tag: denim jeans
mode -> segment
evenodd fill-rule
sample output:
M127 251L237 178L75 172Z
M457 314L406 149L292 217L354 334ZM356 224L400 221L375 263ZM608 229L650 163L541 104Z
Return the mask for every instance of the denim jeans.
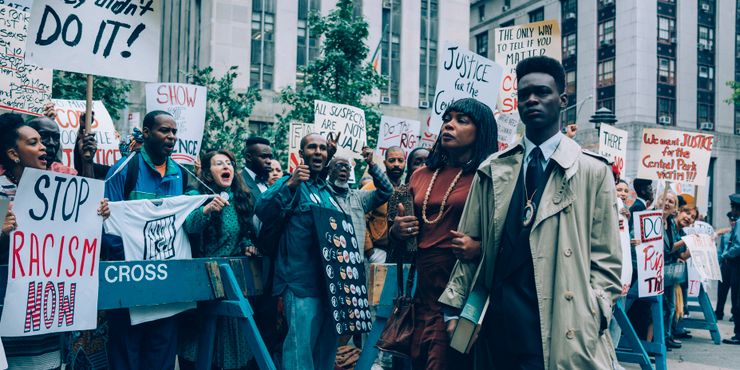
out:
M673 332L673 323L675 316L676 312L675 295L675 289L673 285L664 287L664 327L666 335L666 339L672 338Z
M288 332L283 345L283 369L288 370L321 370L334 368L338 337L335 331L334 325L324 298L314 297L296 297L288 287L283 293L284 304L288 327Z

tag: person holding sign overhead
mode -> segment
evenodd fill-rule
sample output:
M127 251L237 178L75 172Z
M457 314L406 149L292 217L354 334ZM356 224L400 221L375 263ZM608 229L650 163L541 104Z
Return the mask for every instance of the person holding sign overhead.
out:
M34 129L24 122L21 116L13 113L0 114L0 162L3 172L0 176L0 199L5 199L13 201L25 168L31 168L46 170L49 159L40 134ZM59 334L49 334L27 337L10 338L6 337L2 339L10 369L22 366L39 370L60 368L61 364L61 339ZM8 264L8 254L10 246L10 237L18 226L14 213L10 209L5 216L0 235L0 263ZM98 211L98 215L108 218L109 212L106 199L102 199Z
M479 241L463 252L439 301L458 311L464 306L473 286L482 286L489 299L474 351L477 369L611 369L616 362L614 347L607 328L612 315L612 304L621 294L621 251L618 228L614 179L605 159L581 149L579 145L559 131L560 112L567 104L564 70L559 61L540 55L523 60L516 67L519 114L525 126L525 136L522 142L491 156L478 167L457 231ZM452 336L458 321L453 318L447 323Z
M471 246L480 242L463 231L456 231L475 172L481 162L498 148L496 124L491 108L471 97L454 101L444 112L441 132L427 160L427 166L417 169L410 181L409 190L413 199L414 213L407 214L402 204L398 204L398 215L394 220L389 232L390 238L404 241L415 237L418 241L418 250L416 254L417 284L415 295L415 322L411 350L413 369L445 369L455 367L466 368L467 359L449 347L441 305L437 300L444 289L457 258L466 258Z
M279 239L276 253L273 295L283 297L288 328L288 332L283 345L283 369L333 369L338 337L335 331L326 296L323 273L314 220L311 210L312 206L325 207L334 210L339 210L322 175L332 154L332 144L319 134L309 134L301 139L299 153L303 161L290 176L279 179L258 198L255 209L257 215L264 225L278 225L283 229L270 231Z

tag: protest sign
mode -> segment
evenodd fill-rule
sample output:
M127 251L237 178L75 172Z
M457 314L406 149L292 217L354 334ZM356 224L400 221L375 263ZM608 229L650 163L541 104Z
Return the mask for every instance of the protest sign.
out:
M81 122L80 117L85 112L86 104L85 100L70 100L54 99L56 122L60 129L61 141L62 163L67 166L73 167L74 159L74 149ZM96 136L97 150L94 157L95 163L111 166L122 157L119 146L120 138L115 128L111 117L104 105L101 101L93 101L94 118L92 122L90 132Z
M600 128L599 143L599 154L614 162L618 169L620 174L624 175L625 161L627 150L627 131L619 129L607 124L601 124Z
M625 216L618 212L619 231L622 256L622 268L621 273L622 295L626 295L631 285L632 272L632 262L631 249L628 220ZM618 198L618 209L624 208L625 206L621 199Z
M498 95L497 109L501 115L496 118L499 129L499 149L504 149L514 143L518 138L516 134L520 119L518 110L517 79L515 70L516 66L520 61L532 56L547 56L561 61L561 39L558 20L547 20L543 21L494 29L494 41L495 49L494 60L503 66L504 74Z
M328 298L328 305L334 321L335 332L340 335L368 332L372 329L372 321L367 292L363 254L363 241L357 241L352 219L341 212L321 207L311 207L314 221L319 241L319 248L321 255L322 267Z
M95 329L97 324L98 280L98 267L103 219L96 213L104 193L104 182L97 180L29 168L25 168L19 185L13 208L17 219L18 227L10 237L7 287L0 326L1 336L23 336L77 330Z
M365 115L362 109L347 105L327 102L315 99L314 104L315 109L314 114L314 130L322 136L326 137L330 134L336 138L338 133L340 136L337 145L337 155L345 157L358 159L362 158L361 153L363 147L367 144Z
M420 123L419 121L387 116L382 116L379 131L376 154L381 158L385 155L385 151L390 147L397 146L402 148L406 156L419 145L420 137Z
M200 86L176 83L157 83L146 85L146 111L162 110L170 113L177 124L177 143L171 156L173 160L183 164L194 164L201 147L206 115L207 88Z
M657 296L663 293L664 288L663 284L664 268L663 233L662 215L662 211L644 211L633 213L634 231L634 237L638 240L638 244L635 248L636 256L638 291L639 297Z
M51 100L52 69L45 69L32 65L28 65L25 58L26 50L25 42L29 23L29 13L18 8L2 5L2 1L0 0L0 27L4 31L0 33L0 108L38 116L42 115L44 104Z
M288 149L289 153L288 173L292 173L301 162L299 151L300 149L300 142L303 137L308 134L314 132L314 124L309 124L297 122L291 122L288 135L289 145Z
M430 129L429 125L431 117L426 118L428 119L421 123L420 136L420 140L419 147L429 149L433 147L439 135L428 130Z
M442 63L439 64L435 95L430 118L428 131L434 134L438 134L442 126L442 116L447 107L455 101L464 98L473 98L485 104L493 111L499 91L503 70L502 66L492 61L455 44L445 43Z
M702 280L722 280L720 268L718 259L716 246L713 239L713 235L703 234L694 234L681 237L691 254L691 259Z
M686 132L674 130L644 128L642 135L637 177L647 179L662 180L686 183L694 185L704 185L708 171L714 138L712 134Z
M6 6L14 9L20 11L28 12L30 13L33 2L33 0L0 0L0 6Z
M67 71L141 81L156 81L159 69L159 49L162 14L162 9L160 0L122 1L82 1L35 0L31 15L31 22L26 43L27 55L27 63L35 65Z
M6 356L2 342L0 340L0 369L6 369L8 368L8 364Z
M689 297L698 297L701 289L702 279L693 262L691 258L687 262L687 276L688 274L687 292Z

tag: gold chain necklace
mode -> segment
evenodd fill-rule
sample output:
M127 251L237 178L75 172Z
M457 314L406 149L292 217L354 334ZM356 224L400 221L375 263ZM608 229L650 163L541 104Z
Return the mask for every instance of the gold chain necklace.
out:
M430 221L427 217L426 213L427 209L428 200L430 196L433 186L440 170L439 167L434 173L426 192L425 197L423 203L422 211L422 215L423 221L427 224L433 224L438 223L441 219L449 196L463 173L463 169L461 169L452 182L450 186L447 190L442 200L439 211L435 219Z

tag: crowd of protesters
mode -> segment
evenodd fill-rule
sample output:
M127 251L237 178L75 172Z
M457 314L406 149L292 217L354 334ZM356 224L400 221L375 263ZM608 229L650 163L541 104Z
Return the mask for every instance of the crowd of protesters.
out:
M183 227L191 241L193 257L257 257L265 293L250 297L259 331L276 366L286 369L335 369L338 346L351 340L336 335L326 296L311 205L342 211L353 223L366 263L411 262L416 269L415 308L409 365L415 369L482 369L613 368L619 365L614 351L621 338L612 318L615 302L624 295L634 301L627 313L640 338L651 340L654 336L649 303L636 299L635 272L631 291L623 292L620 277L622 263L635 263L635 255L622 257L618 234L618 213L629 220L638 211L653 209L663 211L665 266L685 263L690 254L680 236L700 217L700 211L669 189L655 195L652 180L622 180L602 158L582 149L572 138L575 129L560 131L560 110L568 105L562 64L548 57L532 57L517 65L518 107L526 133L519 144L498 153L496 122L491 108L474 99L459 99L446 108L440 133L432 148L418 148L407 154L399 147L387 148L382 159L375 161L372 148L361 151L367 174L356 187L351 184L352 159L337 155L337 138L309 134L300 141L301 162L291 174L283 171L267 139L252 137L247 140L240 164L228 148L208 148L191 173L172 160L178 127L169 112L151 111L143 119L143 127L121 141L122 159L111 167L94 164L95 138L79 129L72 168L59 163L60 134L51 105L44 116L26 121L15 113L0 114L0 195L12 201L24 168L35 168L107 180L99 214L108 217L108 202L215 193L211 200L188 215ZM98 320L108 330L92 335L71 334L2 339L12 369L76 368L65 354L73 348L92 346L94 335L105 336L104 362L111 369L175 369L195 369L202 329L197 310L132 326L127 309L109 310ZM740 195L731 195L730 228L718 230L716 237L723 278L718 295L716 318L722 320L729 290L734 317L740 309L740 231L734 222L740 214ZM218 319L211 367L218 369L255 369L258 365L236 318ZM476 283L485 286L491 299L473 354L462 354L448 345L466 299ZM668 349L681 348L681 340L692 336L681 324L687 296L685 278L666 282L663 296L665 344ZM102 259L124 260L122 238L104 233ZM18 226L11 207L4 220L0 242L0 260L8 261L9 234ZM402 192L410 196L408 205L388 202ZM739 327L725 343L740 344ZM353 337L354 346L362 348L362 336ZM403 361L394 361L392 367L403 366Z

